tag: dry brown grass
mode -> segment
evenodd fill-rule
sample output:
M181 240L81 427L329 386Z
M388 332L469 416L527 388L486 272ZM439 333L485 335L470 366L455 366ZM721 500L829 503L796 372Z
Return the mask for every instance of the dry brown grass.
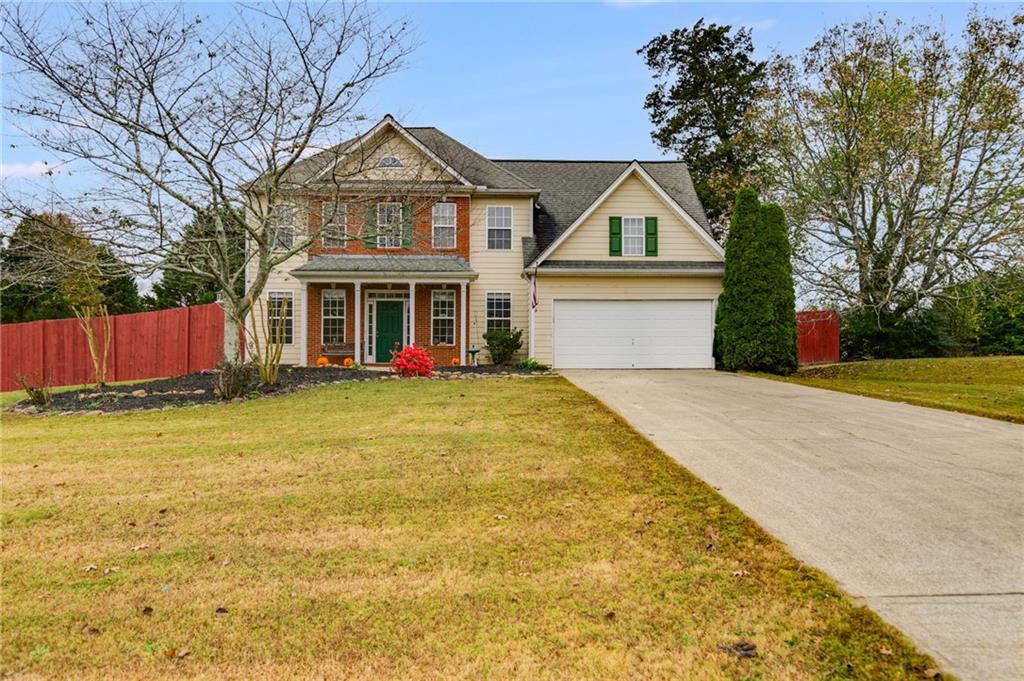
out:
M826 577L794 560L780 544L591 398L557 377L463 382L406 381L336 386L247 403L108 417L3 417L3 671L17 678L506 678L561 679L655 678L722 679L918 678L933 664L870 612L848 602ZM719 649L744 639L756 644L758 657L741 659Z

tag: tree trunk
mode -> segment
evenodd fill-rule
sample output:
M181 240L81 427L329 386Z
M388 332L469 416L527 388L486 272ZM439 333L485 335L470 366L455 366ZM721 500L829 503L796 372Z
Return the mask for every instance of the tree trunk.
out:
M222 303L224 310L224 329L223 356L222 358L225 363L232 364L238 364L241 360L240 334L242 327L241 316L227 300Z

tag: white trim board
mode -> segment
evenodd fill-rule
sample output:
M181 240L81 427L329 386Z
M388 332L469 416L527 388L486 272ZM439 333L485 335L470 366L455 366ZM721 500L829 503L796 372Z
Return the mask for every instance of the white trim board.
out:
M642 166L639 162L634 160L629 165L567 229L561 233L526 269L534 268L550 256L582 223L586 221L611 194L628 178L635 173L686 225L690 227L705 244L723 261L725 257L724 249L673 199L666 192Z

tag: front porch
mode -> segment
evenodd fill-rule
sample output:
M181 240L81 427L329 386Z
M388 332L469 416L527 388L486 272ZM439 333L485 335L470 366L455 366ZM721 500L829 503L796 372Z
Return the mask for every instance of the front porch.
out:
M428 351L439 366L467 363L467 351L469 282L477 276L461 258L362 256L321 256L291 273L302 283L300 307L307 312L300 328L300 364L313 364L322 355L335 364L348 358L365 365L390 362L391 351L413 344ZM325 269L348 265L348 270Z

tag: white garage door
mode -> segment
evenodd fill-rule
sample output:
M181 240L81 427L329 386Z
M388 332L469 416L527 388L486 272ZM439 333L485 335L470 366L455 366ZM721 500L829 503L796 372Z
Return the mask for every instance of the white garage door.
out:
M713 305L711 300L556 300L554 306L554 366L560 368L712 368Z

